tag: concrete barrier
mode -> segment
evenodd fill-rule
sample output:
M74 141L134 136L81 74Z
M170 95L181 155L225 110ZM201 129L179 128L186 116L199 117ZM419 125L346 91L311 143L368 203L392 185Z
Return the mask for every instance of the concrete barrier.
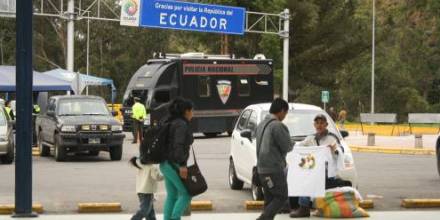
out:
M213 210L213 205L211 201L191 201L191 211L209 211Z
M420 149L424 148L423 147L423 138L421 134L415 134L415 148Z
M121 204L119 203L78 203L78 212L81 213L111 213L120 212L122 211Z
M440 199L403 199L401 203L401 206L405 208L439 208L440 206Z
M364 209L372 209L374 208L374 204L373 200L364 200L359 202L359 206Z
M247 200L249 201L245 201L244 206L245 204L245 209L248 210L262 210L264 206L264 201L251 201Z
M36 151L33 150L32 152L32 156L40 156L40 152L38 150Z
M11 204L7 204L3 205L0 205L0 214L10 215L14 213L15 209L15 205ZM40 214L44 212L44 208L43 208L42 204L38 203L36 203L32 205L32 211Z
M375 133L368 133L367 142L367 146L375 146Z

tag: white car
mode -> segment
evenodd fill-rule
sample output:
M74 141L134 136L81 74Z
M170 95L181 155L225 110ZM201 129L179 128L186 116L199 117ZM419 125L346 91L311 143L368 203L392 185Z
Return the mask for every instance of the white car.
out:
M261 200L263 197L263 192L261 188L255 186L252 182L252 173L256 166L256 144L255 131L257 126L265 117L269 113L270 103L260 104L251 105L244 109L241 113L234 128L231 139L230 161L229 170L229 185L232 190L241 190L245 182L251 186L253 200ZM323 114L327 117L328 125L328 130L338 136L344 149L344 155L345 169L338 173L339 178L350 181L356 187L356 173L352 153L349 147L345 142L343 138L348 136L348 132L338 130L334 122L326 112L317 106L303 104L289 103L289 112L283 123L288 127L292 140L296 142L302 141L307 136L316 133L313 123L314 117L319 114ZM250 130L251 138L247 138L245 133L249 133Z
M0 163L9 164L10 164L14 161L15 153L15 149L13 125L11 120L10 119L7 115L5 108L0 106Z

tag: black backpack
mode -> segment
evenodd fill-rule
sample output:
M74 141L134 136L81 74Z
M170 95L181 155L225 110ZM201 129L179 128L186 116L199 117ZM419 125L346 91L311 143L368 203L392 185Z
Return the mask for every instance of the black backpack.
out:
M143 164L158 164L167 160L168 149L169 143L169 133L171 121L164 121L152 126L145 130L142 143L140 147L140 162Z

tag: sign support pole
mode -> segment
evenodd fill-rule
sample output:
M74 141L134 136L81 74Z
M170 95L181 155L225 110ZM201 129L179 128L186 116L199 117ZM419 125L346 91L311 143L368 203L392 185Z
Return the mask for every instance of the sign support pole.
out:
M69 0L68 2L67 15L68 19L67 26L67 70L73 72L74 70L74 0Z
M284 20L284 29L282 33L281 32L281 37L284 38L283 41L283 99L287 101L288 103L288 98L289 98L288 94L289 86L289 32L290 22L289 17L290 19L290 13L289 9L285 9L281 16Z
M32 24L33 8L32 1L16 1L17 8L16 37L16 88L17 102L16 147L15 180L15 213L12 217L38 217L32 211L32 128L32 95L33 80L32 49Z

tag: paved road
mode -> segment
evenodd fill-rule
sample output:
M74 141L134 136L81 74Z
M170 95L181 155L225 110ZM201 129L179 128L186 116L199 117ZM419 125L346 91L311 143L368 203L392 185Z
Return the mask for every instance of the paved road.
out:
M42 203L48 213L70 213L75 212L78 202L121 202L125 213L134 212L138 204L135 194L135 169L130 167L127 162L129 158L137 153L136 145L130 144L131 139L127 139L125 143L123 160L115 162L109 160L108 153L101 153L98 157L80 156L72 156L68 162L56 163L52 157L34 157L34 200ZM359 188L363 195L378 195L384 198L376 200L376 210L399 210L400 198L414 198L419 197L440 198L440 179L436 170L434 156L416 156L373 154L358 153L354 155L360 182ZM210 191L195 199L202 200L208 199L213 201L216 212L243 212L243 202L251 198L248 186L242 191L233 191L228 188L227 180L229 142L230 138L225 136L213 139L197 138L194 144L201 168L207 179ZM0 165L0 204L13 203L14 199L14 165ZM161 185L157 198L156 209L161 212L165 192Z

